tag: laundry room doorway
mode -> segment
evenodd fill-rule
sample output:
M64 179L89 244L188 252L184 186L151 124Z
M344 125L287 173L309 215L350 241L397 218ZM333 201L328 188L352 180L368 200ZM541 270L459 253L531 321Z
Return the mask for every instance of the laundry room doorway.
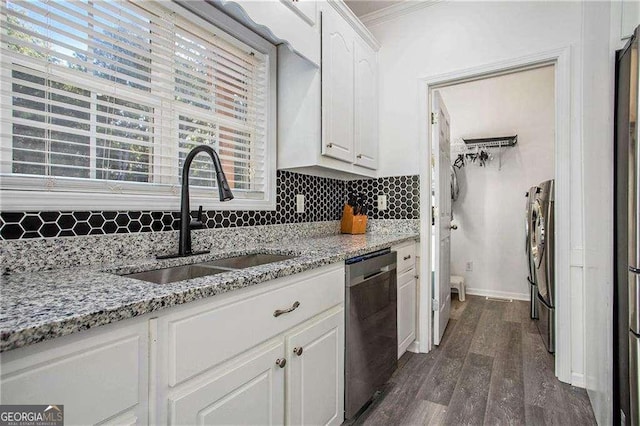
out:
M555 350L556 376L568 383L571 375L570 310L568 282L569 262L569 156L567 152L569 128L568 51L561 49L556 51L473 69L421 79L420 98L424 121L421 133L421 194L431 195L422 197L421 218L422 252L422 270L432 272L422 275L420 286L420 317L419 338L423 352L438 344L446 328L452 296L457 299L465 294L451 296L451 276L458 280L466 294L500 300L527 300L531 297L530 266L527 256L525 205L530 188L548 181L556 186L546 190L547 202L538 206L540 211L545 207L555 221L555 229L550 225L548 213L541 220L547 243L555 240L555 251L533 249L535 254L545 253L547 260L546 270L553 281L568 284L551 289L556 317L551 326L556 345ZM447 122L451 130L449 156L443 153L439 139L441 111L437 109L441 103L450 115Z

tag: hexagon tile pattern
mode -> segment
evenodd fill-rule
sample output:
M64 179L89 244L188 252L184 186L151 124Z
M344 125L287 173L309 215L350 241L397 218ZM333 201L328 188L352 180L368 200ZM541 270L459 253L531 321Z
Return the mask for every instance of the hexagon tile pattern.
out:
M418 176L407 176L349 181L343 181L306 175L285 171L278 171L277 178L276 211L207 211L203 213L205 223L208 228L219 228L337 220L340 220L343 205L349 191L365 193L372 206L378 194L385 193L388 197L388 210L378 212L375 208L369 208L369 216L373 218L400 219L412 219L418 217L419 207L419 193ZM121 233L130 233L177 230L179 226L179 212L145 211L89 211L67 212L43 211L41 212L1 212L0 217L0 238L5 240L27 238L41 238ZM295 213L295 194L305 194L305 213Z

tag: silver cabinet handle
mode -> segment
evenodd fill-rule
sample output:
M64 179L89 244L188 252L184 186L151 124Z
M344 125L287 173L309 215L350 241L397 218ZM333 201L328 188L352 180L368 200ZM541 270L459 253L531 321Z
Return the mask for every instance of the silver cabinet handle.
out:
M415 275L414 277L415 279L419 279L419 275Z
M301 356L303 352L303 348L301 347L295 347L293 350L294 354L298 356Z
M278 367L283 368L286 366L286 359L284 358L278 358L275 363Z
M359 159L360 159L364 156L362 154L358 154L357 157Z
M290 308L282 310L276 310L273 315L275 316L273 317L277 317L284 314L289 313L295 310L300 306L300 302L297 301L293 303L293 304Z
M328 143L327 146L328 148L332 148L333 147L333 143Z
M411 257L411 255L407 255L406 257L405 255L403 259L405 260L409 260Z

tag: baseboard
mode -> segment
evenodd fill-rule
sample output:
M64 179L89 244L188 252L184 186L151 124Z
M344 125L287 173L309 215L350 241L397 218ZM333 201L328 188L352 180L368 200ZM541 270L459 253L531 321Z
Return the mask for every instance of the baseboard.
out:
M520 293L508 292L493 290L466 287L465 294L473 295L491 297L505 299L510 299L528 301L531 299L529 293Z
M416 340L415 340L407 347L407 351L414 353L419 353L419 342Z
M584 374L580 373L572 372L571 382L572 386L573 386L581 388L586 388L586 384Z

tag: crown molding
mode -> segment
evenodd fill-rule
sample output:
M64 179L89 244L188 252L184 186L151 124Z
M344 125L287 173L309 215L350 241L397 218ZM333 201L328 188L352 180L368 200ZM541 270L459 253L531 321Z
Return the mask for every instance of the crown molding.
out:
M328 3L345 19L349 22L358 34L376 51L380 50L381 45L363 23L346 4L343 0L328 0Z
M359 18L361 22L369 26L377 25L430 6L432 6L444 0L402 0L395 4L387 7L364 15Z

